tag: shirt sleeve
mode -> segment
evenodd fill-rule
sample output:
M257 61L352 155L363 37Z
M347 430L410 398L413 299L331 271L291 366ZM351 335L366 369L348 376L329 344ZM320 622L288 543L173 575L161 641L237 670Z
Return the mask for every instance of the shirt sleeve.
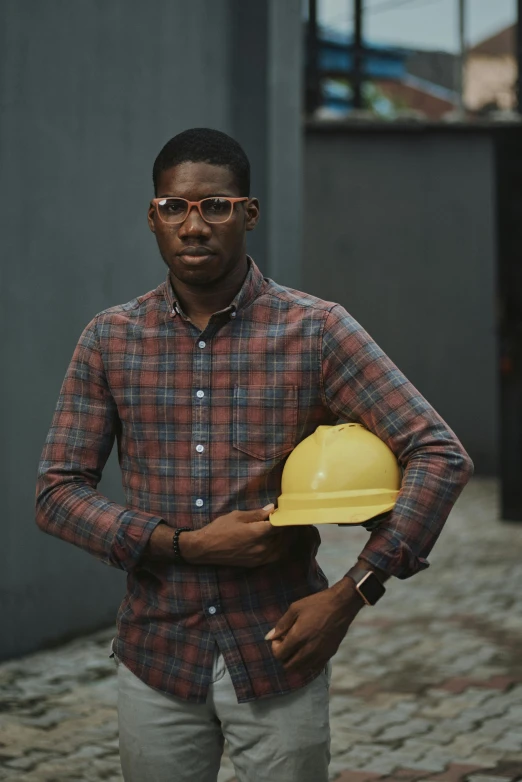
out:
M342 420L359 422L385 442L396 456L403 471L402 485L394 509L375 526L360 556L371 565L401 579L405 579L428 567L427 557L438 537L451 509L473 472L473 463L455 434L450 428L365 331L339 304L329 311L325 321L322 340L322 371L324 402L334 415Z
M129 571L137 564L154 529L164 519L139 510L121 506L96 491L120 425L117 407L108 384L97 337L97 316L83 330L66 373L38 467L36 494L36 524L45 532L58 537L87 551L108 565Z

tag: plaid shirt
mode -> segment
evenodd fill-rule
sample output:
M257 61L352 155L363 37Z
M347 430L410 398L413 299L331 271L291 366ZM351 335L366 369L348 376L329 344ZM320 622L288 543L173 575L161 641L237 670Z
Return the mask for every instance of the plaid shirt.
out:
M315 677L285 672L264 637L293 602L327 587L327 580L314 559L320 539L316 527L301 528L300 544L293 547L286 562L254 568L197 566L147 560L143 550L159 522L196 529L235 509L254 509L278 500L284 461L294 446L320 426L348 420L360 422L389 445L404 469L402 488L393 512L373 530L361 556L372 565L403 579L428 566L426 559L454 503L472 472L472 463L453 432L354 319L341 306L282 286L264 277L250 258L248 275L230 307L214 314L203 332L190 322L176 301L169 277L153 291L100 313L84 328L67 371L38 469L36 510L38 527L86 550L105 563L127 571L127 591L118 612L114 652L148 686L193 702L206 702L216 643L223 654L240 702L293 691ZM127 505L122 506L97 493L97 485L116 438Z

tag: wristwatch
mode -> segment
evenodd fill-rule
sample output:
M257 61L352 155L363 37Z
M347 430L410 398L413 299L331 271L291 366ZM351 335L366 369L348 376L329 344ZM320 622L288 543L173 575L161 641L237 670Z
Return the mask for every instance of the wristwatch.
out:
M386 590L381 581L373 571L357 564L345 574L354 581L357 591L364 601L366 605L375 605L379 599L383 596Z

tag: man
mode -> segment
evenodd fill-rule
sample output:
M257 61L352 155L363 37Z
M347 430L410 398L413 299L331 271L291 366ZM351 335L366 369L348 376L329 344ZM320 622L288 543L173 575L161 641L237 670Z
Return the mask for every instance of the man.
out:
M250 165L241 147L227 135L210 129L191 129L169 140L156 159L153 171L155 197L149 205L148 222L168 271L166 280L153 291L99 313L84 329L68 369L40 464L37 491L37 523L41 529L87 550L105 563L127 571L127 592L119 610L113 648L118 674L118 705L122 769L127 782L216 781L225 737L239 782L322 782L328 779L329 745L328 706L329 662L364 602L356 586L359 577L347 576L329 588L315 560L319 539L316 527L274 528L267 520L280 491L282 468L290 450L319 426L345 420L360 422L390 446L404 470L401 490L393 512L377 522L359 558L357 573L370 573L382 583L391 575L404 579L429 566L426 560L450 510L472 472L472 463L452 431L343 307L282 286L264 277L246 251L246 232L256 228L260 203L250 196ZM116 438L126 498L125 508L97 493L97 484Z

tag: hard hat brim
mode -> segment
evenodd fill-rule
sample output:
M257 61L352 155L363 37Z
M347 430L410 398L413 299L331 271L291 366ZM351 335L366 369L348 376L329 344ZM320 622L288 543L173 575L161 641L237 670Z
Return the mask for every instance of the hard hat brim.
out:
M367 505L358 507L319 507L308 509L285 510L277 508L268 519L273 526L288 526L334 524L361 524L368 520L393 509L395 501L371 506Z

